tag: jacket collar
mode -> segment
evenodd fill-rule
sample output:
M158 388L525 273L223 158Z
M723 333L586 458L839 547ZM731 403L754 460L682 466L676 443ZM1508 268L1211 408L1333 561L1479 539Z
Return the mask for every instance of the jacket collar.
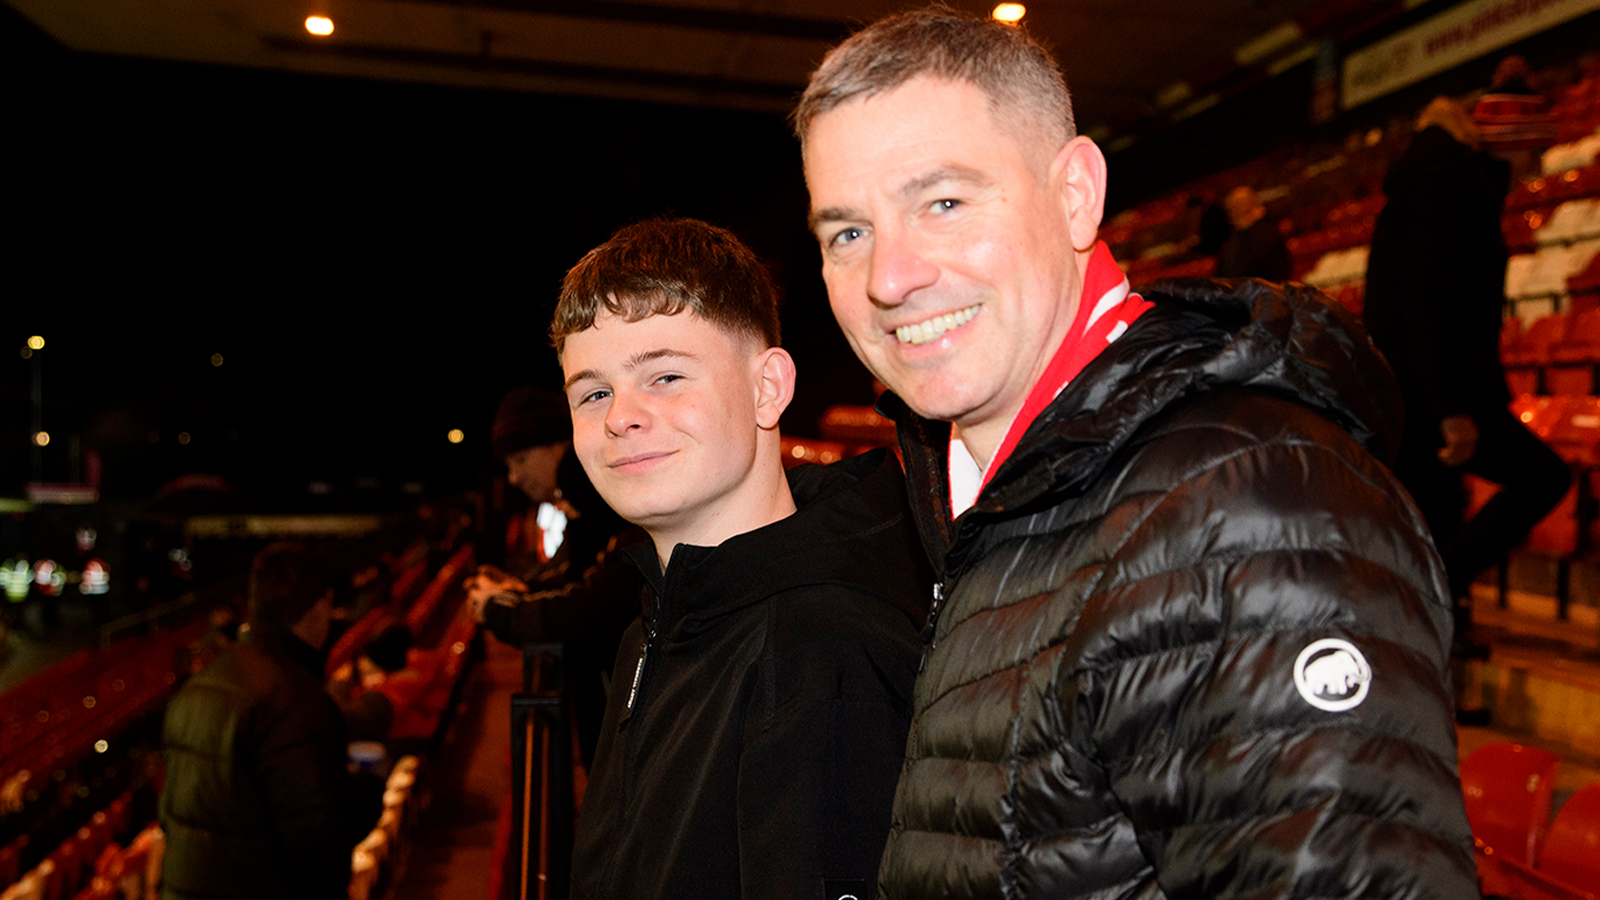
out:
M915 567L918 553L903 525L907 512L904 481L897 460L883 449L828 466L801 465L786 472L798 511L785 519L731 538L714 547L678 545L664 573L652 543L646 540L623 551L641 572L650 589L644 616L671 637L682 637L709 628L716 619L787 590L833 584L864 588L897 602L903 597L908 565Z
M1354 317L1312 288L1250 280L1177 279L1159 282L1141 293L1156 305L1088 365L1031 424L1013 452L993 474L974 506L953 523L948 519L948 485L943 463L950 425L918 418L897 396L881 397L878 411L897 422L919 530L940 574L951 553L988 518L1021 514L1080 496L1100 482L1113 458L1149 422L1184 400L1227 386L1249 387L1287 397L1319 412L1349 432L1380 460L1390 460L1398 442L1401 410L1393 375Z
M288 629L274 622L251 619L249 631L242 639L270 655L284 657L292 660L320 681L326 662L326 652L311 646Z

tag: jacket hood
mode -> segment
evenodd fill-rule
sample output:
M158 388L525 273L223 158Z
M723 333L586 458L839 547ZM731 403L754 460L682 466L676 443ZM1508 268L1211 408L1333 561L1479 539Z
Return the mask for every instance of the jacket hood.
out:
M1173 279L1157 283L1141 295L1155 304L1127 333L1087 366L1025 434L1018 448L997 473L992 486L1013 504L1027 501L1048 485L1077 494L1097 481L1105 464L1149 420L1188 398L1229 386L1263 390L1305 405L1341 426L1378 459L1389 461L1398 445L1403 412L1393 374L1354 316L1313 288L1293 284L1279 285L1257 280Z
M1311 287L1254 280L1175 279L1158 282L1140 293L1155 305L1084 369L1033 423L983 491L973 512L981 515L1019 511L1084 493L1098 482L1111 459L1151 420L1177 405L1207 392L1233 387L1262 390L1307 406L1345 429L1380 461L1391 462L1401 434L1402 408L1394 376L1354 316ZM918 448L938 448L948 441L948 425L911 416L899 399L886 394L879 408L900 423L907 463L919 480L913 490L933 492L936 502L919 503L917 508L947 509L941 453ZM953 541L948 524L925 519L918 524L935 560Z
M1505 161L1461 143L1442 127L1434 125L1417 132L1411 143L1385 174L1382 190L1391 201L1420 191L1425 193L1430 186L1442 183L1453 187L1482 180L1496 192L1495 201L1501 201L1509 187L1510 165Z
M680 544L672 555L668 571L663 575L652 544L645 542L625 550L639 568L661 605L662 626L671 637L685 636L709 628L716 619L784 591L832 584L867 590L903 609L913 622L920 625L905 588L912 572L927 570L909 520L904 481L897 459L884 448L830 466L801 465L786 473L798 512L763 528L730 538L714 548ZM649 620L655 612L647 607L645 615Z

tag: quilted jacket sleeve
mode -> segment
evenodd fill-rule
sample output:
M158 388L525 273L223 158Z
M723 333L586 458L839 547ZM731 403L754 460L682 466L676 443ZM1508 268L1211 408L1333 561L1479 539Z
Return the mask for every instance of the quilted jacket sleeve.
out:
M1165 896L1176 898L1466 898L1478 896L1455 762L1452 708L1445 665L1450 626L1439 566L1416 514L1390 475L1330 426L1302 422L1286 403L1281 431L1250 434L1228 428L1226 412L1201 411L1193 428L1176 427L1166 440L1184 444L1145 447L1152 479L1147 491L1132 483L1125 495L1144 497L1082 615L1079 631L1100 636L1062 698L1077 731L1091 745Z

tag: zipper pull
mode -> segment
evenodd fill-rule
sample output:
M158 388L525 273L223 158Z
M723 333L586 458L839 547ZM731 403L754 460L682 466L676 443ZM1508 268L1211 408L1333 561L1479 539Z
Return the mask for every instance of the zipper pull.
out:
M942 582L935 582L932 587L932 602L930 606L928 619L921 633L923 649L918 671L925 670L934 641L937 619L944 594Z
M648 655L649 645L649 640L641 641L640 653L633 676L627 700L624 713L620 720L619 725L626 722L631 715L641 682L645 664Z

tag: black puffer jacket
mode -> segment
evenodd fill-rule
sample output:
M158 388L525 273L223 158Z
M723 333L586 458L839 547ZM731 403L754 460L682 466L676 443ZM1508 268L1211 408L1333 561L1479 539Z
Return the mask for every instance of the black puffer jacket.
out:
M944 470L948 425L915 418L892 396L885 410L898 417L921 531L941 572L944 598L927 667L917 682L914 717L879 888L889 898L1475 898L1470 837L1459 788L1445 658L1451 622L1439 566L1422 522L1393 478L1357 441L1384 455L1399 431L1392 377L1350 318L1304 287L1283 294L1265 282L1172 281L1144 295L1157 304L1075 379L1033 425L970 510L950 525Z
M679 545L663 575L649 542L630 550L650 583L651 605L624 637L596 759L579 818L575 844L572 898L591 900L678 898L686 900L833 900L841 895L866 896L880 859L910 713L911 690L919 657L918 632L932 584L907 511L903 477L893 455L879 451L828 467L804 466L788 473L798 513L710 548Z
M162 892L163 898L343 898L348 894L351 849L361 834L354 821L352 786L345 767L345 726L335 701L322 689L320 654L295 636L268 623L255 622L247 636L190 679L168 704L163 731L167 779L160 803L160 822L166 834Z

